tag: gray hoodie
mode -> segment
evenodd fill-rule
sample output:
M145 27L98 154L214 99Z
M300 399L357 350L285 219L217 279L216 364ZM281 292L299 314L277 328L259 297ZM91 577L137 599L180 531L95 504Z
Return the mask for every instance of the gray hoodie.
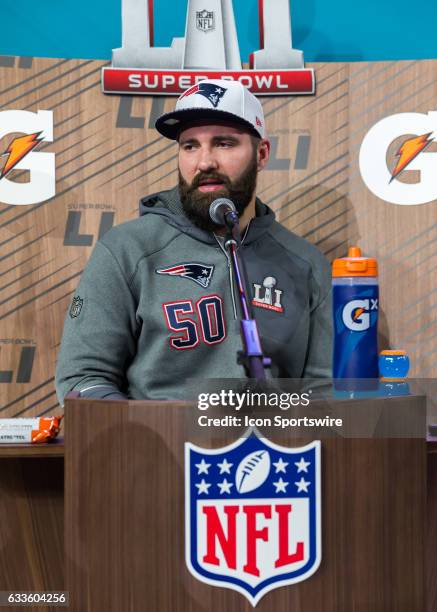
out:
M242 347L238 320L239 306L226 253L220 238L193 225L183 212L177 188L144 198L140 203L140 217L111 229L96 244L66 316L56 372L56 391L62 406L66 394L72 390L80 391L82 396L160 400L184 399L184 381L189 378L245 378L244 368L236 363L237 353ZM271 209L257 199L256 213L245 232L242 246L255 313L264 353L272 359L271 376L283 378L315 378L331 376L332 340L331 286L329 263L317 248L279 225Z

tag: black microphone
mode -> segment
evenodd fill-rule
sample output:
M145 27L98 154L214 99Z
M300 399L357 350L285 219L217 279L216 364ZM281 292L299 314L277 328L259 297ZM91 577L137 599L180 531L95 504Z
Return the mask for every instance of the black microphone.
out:
M238 224L239 220L235 205L229 198L216 198L211 204L209 210L210 217L215 224L222 226L226 226L230 228Z

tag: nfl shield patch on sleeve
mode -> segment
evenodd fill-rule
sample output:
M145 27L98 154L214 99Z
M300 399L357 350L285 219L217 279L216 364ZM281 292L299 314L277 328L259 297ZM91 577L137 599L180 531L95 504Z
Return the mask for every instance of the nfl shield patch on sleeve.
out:
M84 300L79 297L81 296L74 296L72 302L69 313L71 318L73 318L78 317L82 309L83 304Z
M186 561L189 571L198 579L210 585L233 589L242 594L255 606L266 593L275 588L294 584L309 578L319 567L321 559L321 492L320 441L315 441L303 447L289 448L277 445L259 436L256 429L249 435L228 446L217 449L204 449L189 443L185 443L186 529Z

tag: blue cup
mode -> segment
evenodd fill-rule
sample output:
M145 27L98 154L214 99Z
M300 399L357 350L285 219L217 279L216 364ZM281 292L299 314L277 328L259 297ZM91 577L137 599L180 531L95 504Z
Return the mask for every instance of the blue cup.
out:
M408 356L404 350L385 350L380 352L379 359L379 374L382 379L403 379L407 377L410 366L410 361Z

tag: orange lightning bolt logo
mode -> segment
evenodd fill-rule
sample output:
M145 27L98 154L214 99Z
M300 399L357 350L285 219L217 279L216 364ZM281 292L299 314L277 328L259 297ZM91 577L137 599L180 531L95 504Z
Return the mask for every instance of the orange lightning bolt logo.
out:
M15 138L10 144L5 152L1 156L8 155L7 159L0 176L0 180L4 177L32 150L44 139L38 138L42 132L38 132L31 134Z
M430 139L432 132L406 140L399 149L396 155L399 157L391 176L390 183L403 171L418 154L434 140L433 138Z
M356 311L353 316L353 320L355 321L356 320L360 317L363 312L365 312L365 309L361 307L358 307Z

